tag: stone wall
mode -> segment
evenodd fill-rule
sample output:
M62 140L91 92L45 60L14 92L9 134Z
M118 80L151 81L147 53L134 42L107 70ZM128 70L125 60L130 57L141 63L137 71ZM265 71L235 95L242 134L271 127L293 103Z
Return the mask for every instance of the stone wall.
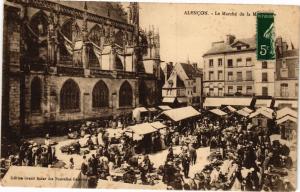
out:
M5 71L3 74L4 82L7 89L2 90L4 95L10 98L4 98L2 102L9 101L7 105L6 111L3 111L3 113L7 113L8 116L9 117L3 120L8 120L8 123L3 123L12 128L13 128L17 131L20 131L20 119L21 113L20 108L21 101L20 94L21 96L20 89L21 74L20 69L20 22L19 20L20 8L12 6L5 6L5 9L4 9L6 21L4 23L4 55L5 60L4 60L3 64Z
M52 75L47 77L36 74L31 74L28 78L28 82L26 86L28 90L26 97L27 109L26 124L30 127L38 127L45 123L68 121L87 119L93 119L110 116L114 116L122 114L131 112L134 107L138 105L137 84L137 79L120 79L98 78L74 77L64 76L60 76ZM60 110L60 95L61 89L64 83L70 79L74 80L78 85L80 89L80 110L75 112L64 112ZM42 79L43 89L42 108L41 113L30 113L30 100L31 94L30 85L31 80L37 76ZM105 108L98 109L92 108L92 93L93 89L96 83L101 80L108 86L109 92L109 107ZM121 86L127 80L132 87L133 95L132 107L119 107L119 90Z

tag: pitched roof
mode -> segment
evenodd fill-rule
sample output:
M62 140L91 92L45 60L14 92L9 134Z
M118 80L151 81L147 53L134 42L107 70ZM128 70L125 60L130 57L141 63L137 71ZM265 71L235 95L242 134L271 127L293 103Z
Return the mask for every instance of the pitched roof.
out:
M287 115L289 115L296 118L298 117L298 115L297 111L295 111L287 107L283 108L277 111L277 113L276 118L279 119Z
M299 56L299 49L291 49L293 50L288 50L284 52L283 53L283 57L288 57Z
M291 121L297 123L297 118L296 118L292 116L289 115L285 116L277 120L276 119L277 124L280 124L287 121Z
M178 122L179 121L193 117L200 115L200 113L192 107L190 106L186 107L185 107L173 109L165 111L161 114L163 114L168 117L174 121Z
M254 50L256 49L256 42L255 37L251 37L253 38L235 39L234 42L231 44L227 44L226 42L222 41L214 43L214 45L202 56L217 54L219 54L231 52L240 52L241 50L237 50L235 44L239 42L240 43L247 45L249 46L245 49L242 50Z
M257 116L261 114L262 115L270 119L272 119L272 113L269 112L264 110L258 110L254 112L249 115L249 118L252 118Z
M125 13L125 12L122 8L121 4L116 2L107 2L87 1L87 6L88 12L100 16L110 18L114 20L119 21L125 23L127 23L127 19ZM73 2L68 1L64 1L50 0L56 3L69 7L77 9L84 11L84 1L71 1ZM109 17L108 16L108 11L109 13Z
M217 115L222 116L226 115L228 114L223 111L217 108L216 109L212 109L209 111Z
M197 76L201 75L201 71L193 66L194 65L184 63L180 63L180 64L185 72L186 74L190 79L196 76Z

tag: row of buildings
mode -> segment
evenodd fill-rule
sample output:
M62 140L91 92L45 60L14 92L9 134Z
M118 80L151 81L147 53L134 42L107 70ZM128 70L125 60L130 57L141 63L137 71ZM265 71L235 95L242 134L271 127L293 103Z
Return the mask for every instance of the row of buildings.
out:
M9 0L4 3L3 73L2 108L2 134L16 132L22 134L28 132L33 128L50 126L56 123L73 121L111 116L123 115L131 112L133 108L140 106L153 106L160 102L161 97L160 78L160 56L159 51L160 45L159 33L153 29L146 31L139 27L139 3L130 3L128 9L123 7L120 3L109 2L77 2L34 0Z
M76 121L129 114L135 108L140 106L151 107L163 103L174 107L190 105L201 107L206 106L208 100L216 104L218 98L226 99L233 98L232 102L238 102L237 96L243 100L250 98L277 98L277 105L297 105L298 93L298 74L299 52L291 46L288 50L287 43L280 38L276 39L277 55L276 61L257 61L256 56L256 48L255 37L244 39L237 39L232 35L227 35L226 41L213 42L211 47L203 56L203 69L199 69L195 63L166 63L165 67L161 70L160 47L160 36L154 29L144 30L139 27L139 3L130 3L127 10L119 3L109 2L77 2L34 0L9 0L4 3L2 95L2 126L3 134L14 132L22 134L28 132L33 128L43 128L62 123Z
M293 108L297 108L298 92L299 54L299 49L295 49L293 45L289 48L287 43L280 36L276 41L276 60L266 61L259 61L256 57L256 36L250 38L242 39L238 39L233 35L227 35L225 41L221 41L213 42L210 49L203 55L203 69L198 69L197 64L183 63L176 63L174 66L172 62L165 64L162 77L166 80L162 89L163 103L173 106L190 105L209 107L210 106L219 106L223 103L235 105L250 105L254 97L257 105L279 107L289 106Z
M299 55L299 50L294 48L293 45L289 48L287 43L280 36L276 40L276 60L272 61L259 61L256 57L256 42L255 36L245 39L238 39L233 35L226 35L226 41L213 42L211 47L203 56L204 63L203 74L203 96L207 98L229 98L233 96L237 97L246 98L254 97L258 99L275 99L276 101L274 106L278 107L278 105L288 105L297 109L298 91ZM239 102L237 98L235 102Z

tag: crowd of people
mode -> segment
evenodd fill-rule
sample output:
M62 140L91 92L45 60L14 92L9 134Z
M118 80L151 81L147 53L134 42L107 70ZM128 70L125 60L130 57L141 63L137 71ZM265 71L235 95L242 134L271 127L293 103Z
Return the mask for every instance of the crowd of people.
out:
M163 124L167 125L166 130L153 133L149 136L151 145L136 139L122 131L120 135L110 135L107 128L125 130L128 125L139 123L127 118L120 118L115 120L96 122L90 122L83 125L80 130L69 130L67 137L75 141L67 146L63 146L60 150L68 154L78 154L82 156L81 172L88 177L88 186L92 188L96 187L98 179L135 184L154 185L161 182L169 189L217 190L221 189L226 190L230 189L252 191L285 191L293 189L291 183L286 179L287 173L286 168L292 168L292 162L289 156L290 148L277 141L271 141L269 130L253 126L247 119L234 116L227 118L202 115L203 116L174 124L170 121L162 120ZM24 142L20 147L19 154L10 158L10 165L40 166L47 167L56 163L55 148L47 134L44 145L37 144L32 142ZM194 175L190 174L190 168L198 162L197 149L203 147L209 147L210 151L208 164ZM168 150L166 160L159 167L155 167L149 155L166 149ZM72 156L63 168L75 169L75 163ZM144 118L143 122L152 122L154 118ZM84 144L77 139L85 137ZM179 154L173 151L180 148ZM148 150L140 150L148 147ZM197 169L197 165L192 168Z

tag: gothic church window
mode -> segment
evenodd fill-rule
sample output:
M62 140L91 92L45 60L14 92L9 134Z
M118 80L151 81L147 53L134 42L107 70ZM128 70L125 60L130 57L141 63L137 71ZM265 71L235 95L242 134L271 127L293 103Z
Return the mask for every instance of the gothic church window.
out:
M88 61L90 68L100 68L100 66L98 58L95 53L94 50L93 46L89 46L88 51Z
M39 36L42 37L46 36L48 31L48 24L49 24L47 15L42 11L39 11L33 16L30 22L30 26L34 33Z
M116 68L114 69L119 70L123 70L124 69L123 64L119 56L116 55L115 58L115 62Z
M80 39L81 35L80 29L76 22L74 24L74 20L73 19L69 19L71 20L66 21L62 26L61 30L65 37L66 37L71 41L75 41L79 39Z
M125 81L120 88L119 93L119 106L121 107L128 106L132 106L133 94L133 92L130 84L126 81Z
M92 107L95 108L99 108L108 107L109 105L109 91L107 86L103 81L99 81L94 87L93 89L92 96Z
M105 39L103 38L104 36L104 29L102 29L99 25L95 25L91 30L89 35L89 39L98 46L101 47L101 44L104 42L101 42Z
M31 112L40 112L41 110L42 93L42 83L39 77L36 77L32 79L31 86Z
M48 45L46 37L47 37L48 31L48 26L49 24L47 15L42 11L38 11L32 18L30 22L30 27L29 25L30 30L28 32L31 36L33 38L29 38L29 39L27 43L29 47L28 48L28 54L30 58L32 63L39 64L45 64L47 60L48 50ZM36 39L35 41L32 39ZM36 40L39 39L39 41Z
M80 108L80 91L79 87L76 82L70 79L63 84L63 85L61 89L60 96L60 107L61 111L78 111Z
M122 31L118 31L115 35L115 43L120 46L123 46L124 42L124 33Z

